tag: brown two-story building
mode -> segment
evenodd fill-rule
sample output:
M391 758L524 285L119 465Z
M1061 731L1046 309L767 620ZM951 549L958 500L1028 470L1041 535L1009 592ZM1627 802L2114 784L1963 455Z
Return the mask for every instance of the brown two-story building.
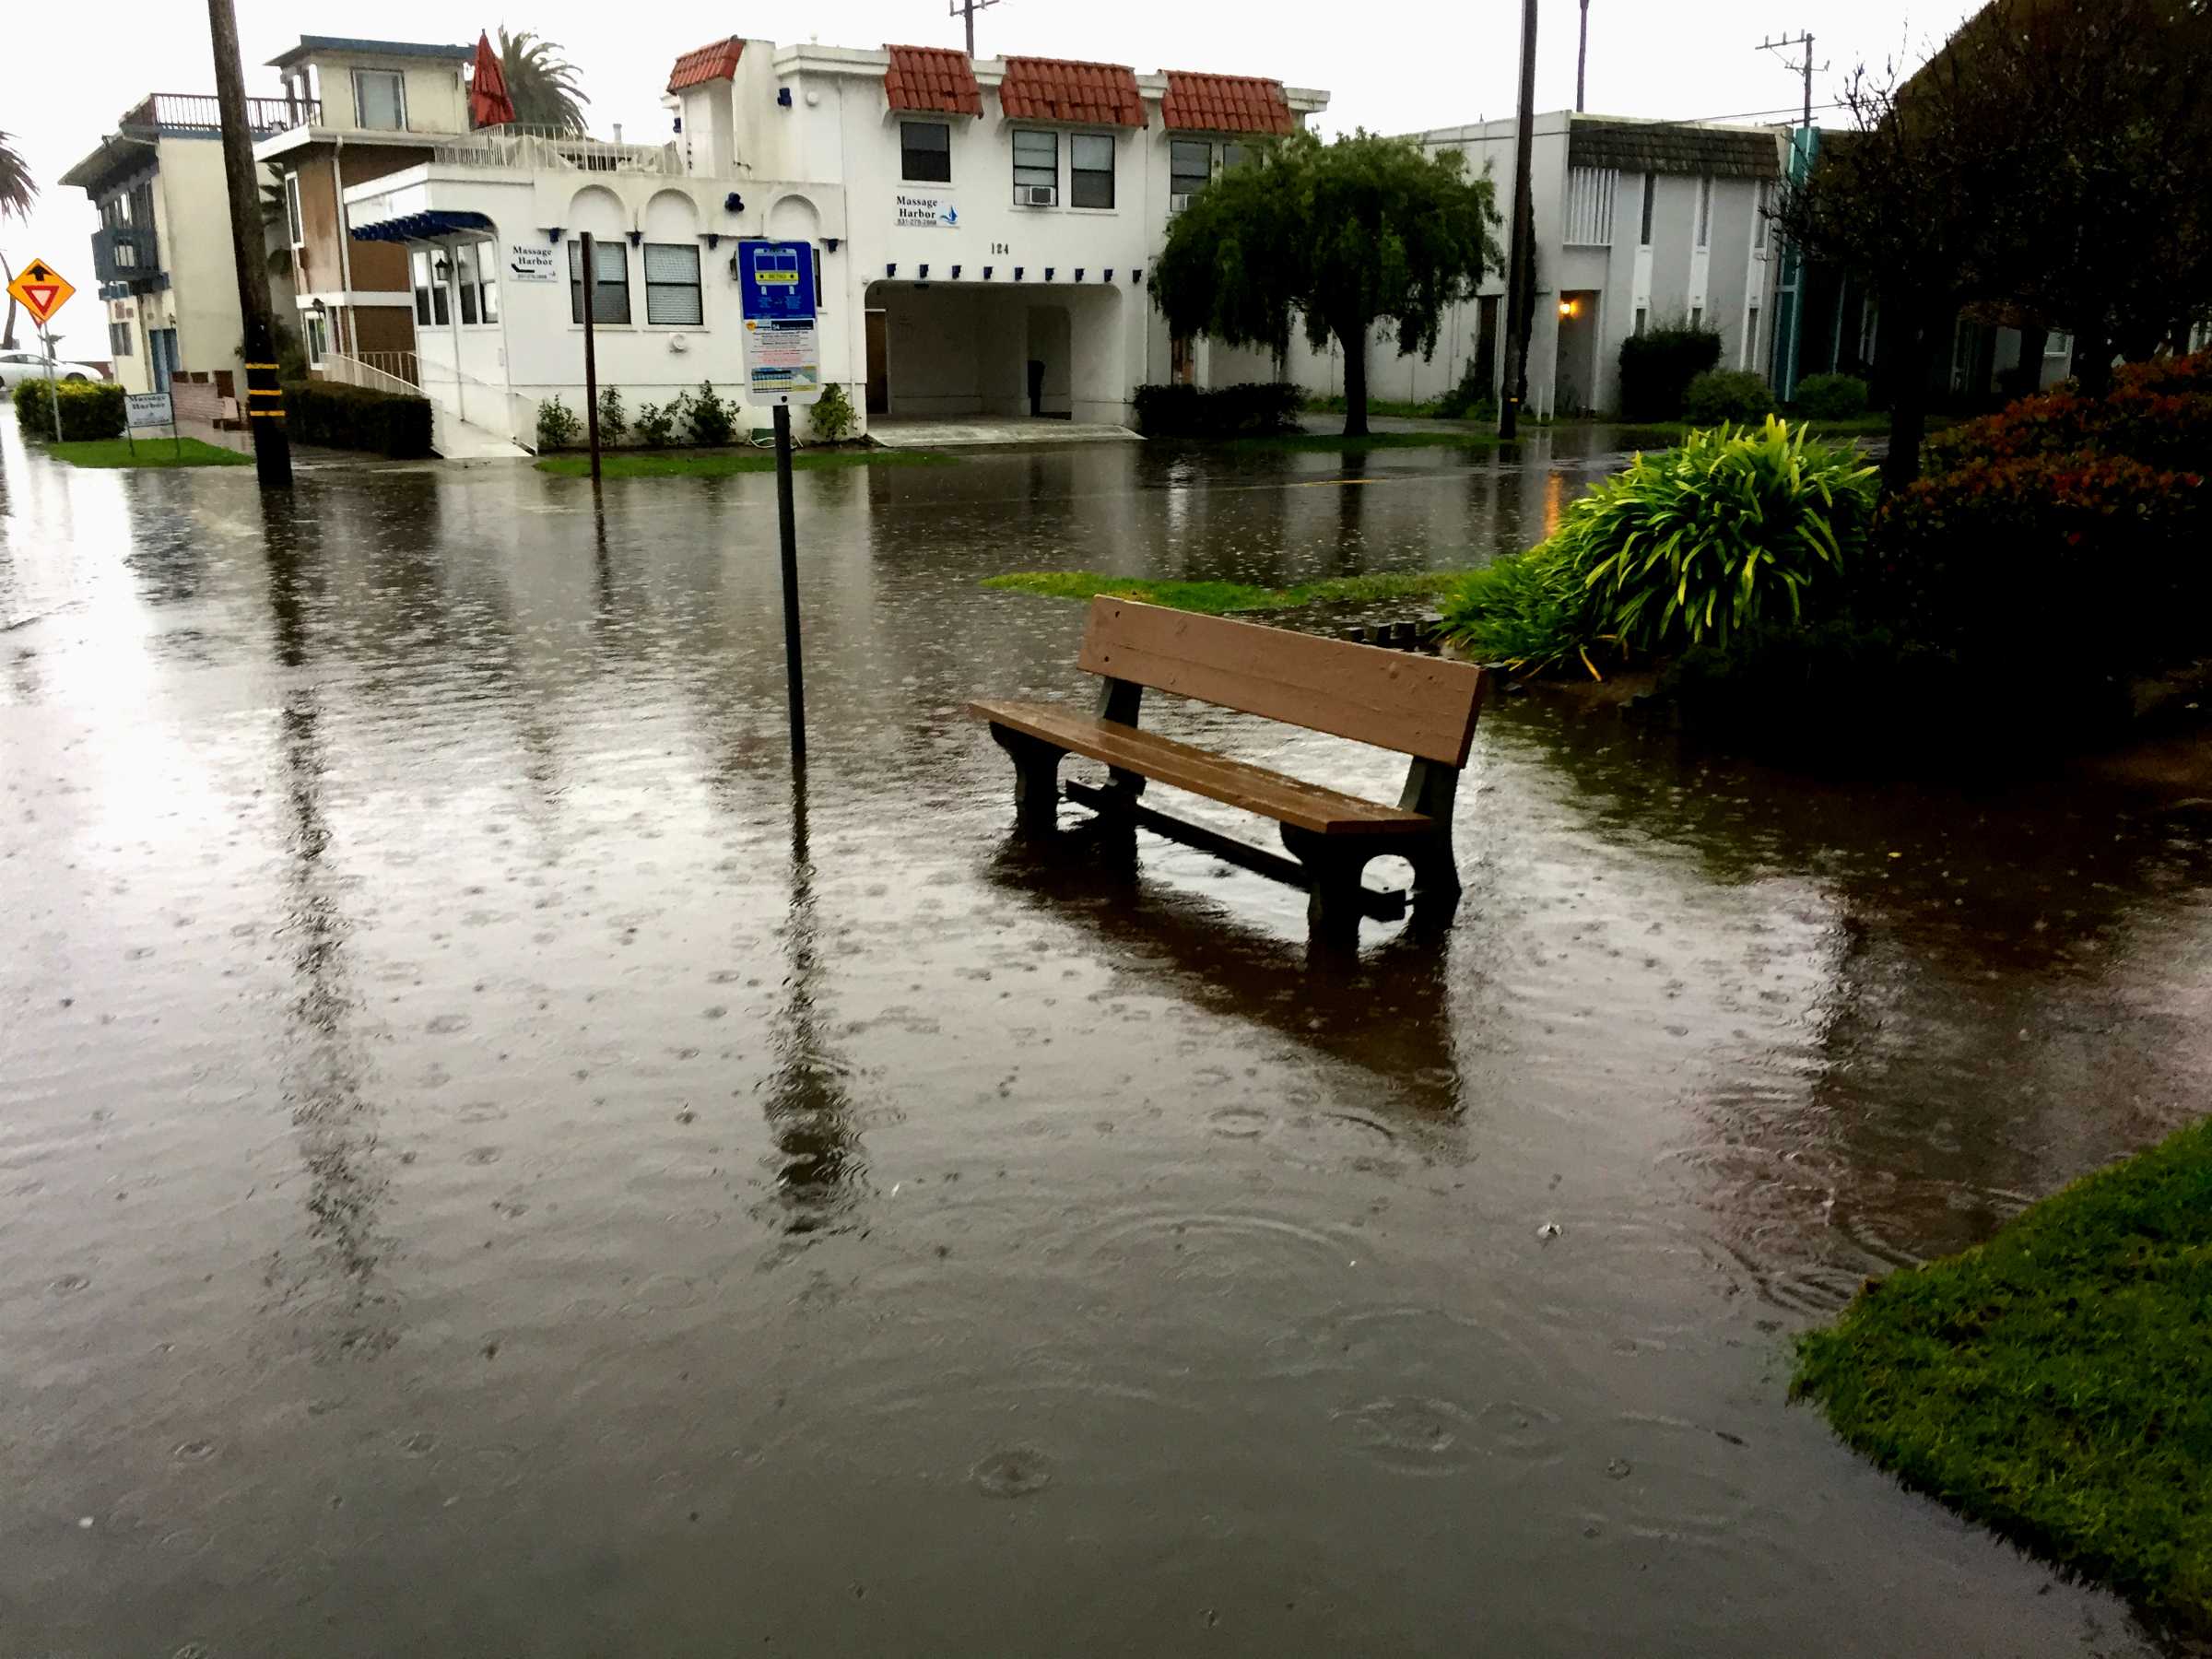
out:
M415 306L407 250L397 243L353 241L344 219L343 191L431 159L435 148L469 132L465 66L474 55L470 47L304 35L297 44L269 62L284 78L284 101L296 122L257 141L254 155L280 176L294 269L300 329L313 371L353 381L419 382Z

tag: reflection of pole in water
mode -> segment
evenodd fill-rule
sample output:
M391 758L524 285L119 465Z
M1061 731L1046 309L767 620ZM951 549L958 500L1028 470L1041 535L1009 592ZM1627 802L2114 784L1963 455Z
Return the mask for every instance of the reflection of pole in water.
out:
M783 1001L771 1030L776 1067L768 1081L767 1119L776 1149L776 1186L790 1234L823 1231L852 1205L862 1169L857 1135L853 1133L844 1064L824 1045L816 1002L819 971L819 945L808 836L806 781L803 764L793 774L791 897L783 932L787 961Z
M308 1178L308 1232L323 1260L344 1283L342 1349L379 1353L397 1339L376 1312L386 1300L369 1287L380 1253L375 1222L385 1182L371 1164L374 1129L361 1090L362 1057L347 1026L360 1000L352 989L345 947L352 927L337 900L338 883L326 860L333 839L323 790L326 768L318 691L312 686L287 687L277 727L287 836L286 888L280 935L286 945L297 990L288 1006L285 1092ZM276 654L282 667L298 670L308 662L301 570L289 500L265 497L263 512ZM305 1270L277 1279L288 1293L297 1293L309 1276Z

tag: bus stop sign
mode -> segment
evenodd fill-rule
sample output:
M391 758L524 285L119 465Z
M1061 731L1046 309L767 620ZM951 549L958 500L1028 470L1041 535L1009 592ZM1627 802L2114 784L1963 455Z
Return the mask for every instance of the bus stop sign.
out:
M808 241L740 241L736 253L743 325L743 359L747 380L747 401L758 407L816 404L823 394L813 247Z

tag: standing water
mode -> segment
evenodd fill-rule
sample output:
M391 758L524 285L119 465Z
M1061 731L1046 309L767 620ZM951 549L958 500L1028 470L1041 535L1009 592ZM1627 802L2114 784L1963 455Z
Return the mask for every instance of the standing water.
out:
M1458 830L1468 896L1441 942L1371 924L1357 967L1309 966L1300 895L1147 839L1135 877L1012 840L1011 771L960 704L971 695L1080 697L1081 607L977 586L1002 570L1054 567L1267 582L1477 561L1538 536L1605 455L1172 456L1132 447L978 456L958 466L802 473L798 484L814 764L802 791L785 761L772 477L584 484L516 468L306 469L290 506L264 508L250 473L75 473L26 452L6 422L0 477L0 1652L31 1653L919 1653L2122 1654L2153 1651L2124 1613L1897 1488L1784 1399L1792 1333L1836 1311L1865 1276L1979 1241L2032 1198L2187 1120L2202 1105L2212 925L2206 811L2065 789L1834 788L1683 753L1672 738L1508 696L1485 713ZM1399 761L1334 739L1163 705L1166 728L1341 787L1387 796Z

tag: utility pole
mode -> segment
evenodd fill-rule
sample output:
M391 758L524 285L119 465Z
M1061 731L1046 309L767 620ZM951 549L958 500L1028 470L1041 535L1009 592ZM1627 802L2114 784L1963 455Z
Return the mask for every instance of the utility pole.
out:
M1589 0L1581 0L1581 18L1578 57L1575 110L1579 113L1586 111L1586 74L1588 49Z
M259 483L264 489L290 487L292 469L271 315L265 234L232 0L207 0L227 187L243 333L245 384L243 403L253 438Z
M950 0L949 15L965 18L966 53L971 60L975 57L976 49L975 29L975 12L999 3L999 0Z
M1802 49L1802 63L1794 63L1785 57L1782 59L1785 67L1802 74L1804 108L1803 126L1809 131L1812 122L1813 78L1816 67L1813 59L1814 37L1808 32L1803 32L1795 38L1780 37L1771 41L1762 41L1758 50L1782 53L1792 48Z
M1533 135L1538 0L1524 0L1523 40L1516 139L1514 198L1508 284L1508 357L1500 403L1499 436L1508 441L1517 437L1520 410L1527 392L1527 362L1534 315L1535 240L1532 195Z

